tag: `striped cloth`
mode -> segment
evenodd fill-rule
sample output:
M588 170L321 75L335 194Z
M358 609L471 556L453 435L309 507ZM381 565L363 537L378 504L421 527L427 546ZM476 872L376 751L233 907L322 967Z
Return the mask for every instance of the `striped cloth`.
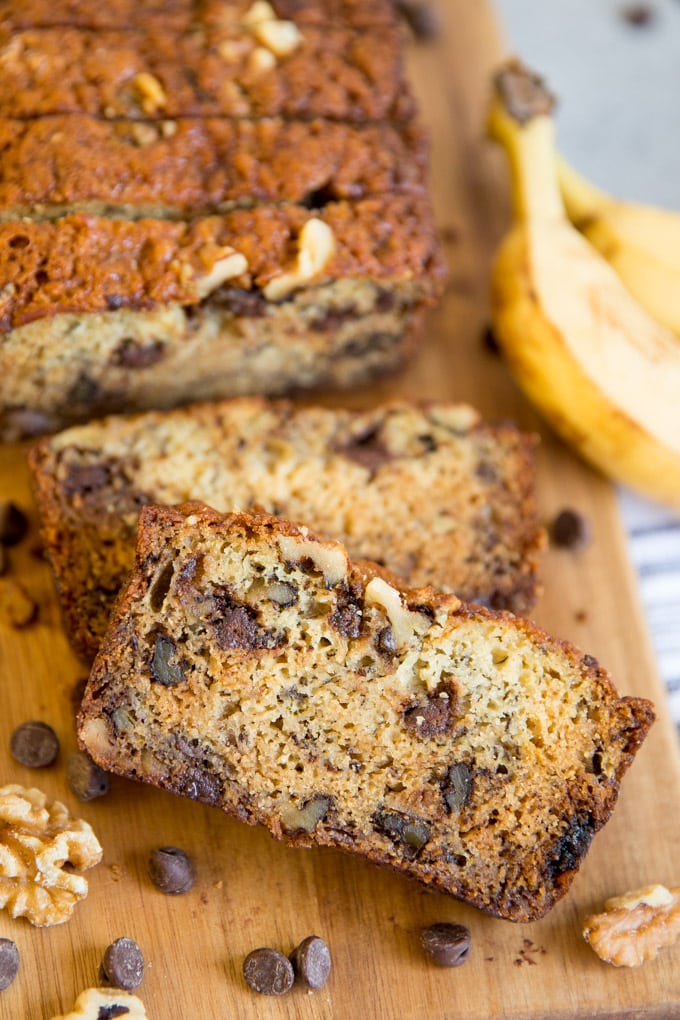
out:
M620 508L628 535L630 555L638 576L640 593L657 659L660 675L666 685L671 713L680 732L680 516L671 511L647 502L626 490L620 490Z

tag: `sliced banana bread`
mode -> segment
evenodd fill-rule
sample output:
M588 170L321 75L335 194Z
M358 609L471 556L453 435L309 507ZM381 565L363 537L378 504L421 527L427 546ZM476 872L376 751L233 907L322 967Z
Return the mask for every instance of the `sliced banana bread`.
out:
M72 211L140 218L147 216L178 217L261 203L294 202L316 210L336 200L355 200L375 195L425 191L427 148L424 131L414 123L354 125L321 120L289 121L278 118L247 120L200 118L158 121L104 120L75 114L25 120L0 118L0 150L3 154L0 181L0 219L56 218Z
M290 403L246 399L126 418L112 418L69 430L38 443L30 457L46 549L53 566L68 629L80 654L92 658L105 630L113 599L134 560L134 539L139 508L146 503L176 504L195 497L222 511L255 506L310 525L344 542L355 556L381 561L412 585L432 585L496 607L527 611L537 595L537 560L542 538L534 501L533 439L509 425L494 427L484 424L468 406L396 403L363 412L293 407Z
M223 516L194 502L179 509L148 507L142 511L135 569L119 600L86 689L78 726L81 746L104 768L219 807L248 823L265 824L276 837L297 845L321 844L342 848L398 870L500 917L523 922L541 917L566 892L593 837L611 815L622 778L653 719L649 702L618 696L605 670L571 645L554 640L523 619L460 603L455 596L402 587L370 563L351 564L343 547L277 518L239 514Z
M347 388L397 366L422 326L424 309L437 300L443 286L444 268L427 197L416 193L330 204L317 211L294 205L261 206L183 222L155 219L125 220L79 214L53 221L0 223L0 261L6 270L0 303L0 437L11 439L50 430L108 412L172 406L189 401L254 393L276 393L322 385Z

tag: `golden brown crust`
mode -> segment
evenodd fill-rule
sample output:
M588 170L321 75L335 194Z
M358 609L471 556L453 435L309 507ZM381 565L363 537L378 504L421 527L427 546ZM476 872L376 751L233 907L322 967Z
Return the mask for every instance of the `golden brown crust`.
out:
M318 539L311 531L266 515L219 514L196 502L179 508L147 507L142 511L135 569L117 602L107 638L94 666L77 725L82 746L107 769L219 807L248 823L266 825L275 837L297 846L331 845L405 873L495 915L517 921L537 920L567 891L594 835L611 816L622 777L653 720L652 706L643 699L619 698L607 673L572 645L555 641L529 621L460 603L454 596L383 583L374 569L349 563L341 546Z
M333 203L318 211L295 206L264 206L186 222L145 219L132 222L78 214L52 222L13 222L0 224L0 263L6 267L0 305L0 331L7 331L40 318L67 312L88 313L123 308L147 309L173 303L187 305L198 304L197 281L209 272L222 248L231 248L246 256L248 271L230 280L230 285L248 289L259 289L292 266L297 236L308 219L322 219L334 233L335 253L323 272L313 279L313 285L348 278L369 279L380 282L421 281L424 300L435 301L441 290L444 269L427 199L416 195L396 196L351 203Z
M253 0L201 0L200 4L186 0L115 0L103 4L95 0L61 0L57 3L45 0L3 0L0 4L0 22L16 28L28 28L65 26L94 29L112 29L131 26L140 27L157 20L167 28L182 32L201 25L241 24L252 7ZM353 27L393 24L395 19L393 0L270 0L274 12L280 19L293 19L297 25L338 23Z
M76 211L117 213L138 218L143 215L180 216L190 212L215 211L229 205L250 205L285 201L317 208L335 200L424 190L427 149L424 131L414 125L395 126L388 124L354 126L325 121L288 122L278 118L252 121L197 118L158 122L101 121L84 115L42 117L34 120L0 119L0 149L2 153L2 177L0 181L0 217L7 219L30 213L39 218Z
M398 31L389 25L381 26L379 46L374 32L313 25L305 26L296 49L265 68L251 55L259 47L252 33L215 27L183 34L150 25L145 31L95 31L64 27L16 31L0 25L0 55L3 71L3 88L0 94L0 116L23 117L64 113L84 113L102 117L163 120L181 116L254 116L321 117L352 121L411 118L414 104L405 82Z
M189 493L216 507L257 505L311 524L345 543L355 557L378 559L413 585L430 585L455 591L466 600L527 613L538 597L538 561L543 535L537 520L534 485L533 438L508 425L494 427L483 424L467 409L451 405L394 403L364 413L305 407L253 398L105 421L37 443L29 457L45 546L55 574L67 628L78 651L91 660L101 640L114 594L132 565L136 517L141 506L150 502L176 503ZM266 450L278 451L278 469L285 464L289 485L281 483L273 460L271 477L260 470Z

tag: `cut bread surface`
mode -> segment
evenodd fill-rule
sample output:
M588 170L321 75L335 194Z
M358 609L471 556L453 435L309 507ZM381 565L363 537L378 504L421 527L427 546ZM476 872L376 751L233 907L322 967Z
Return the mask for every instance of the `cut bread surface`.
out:
M469 406L441 403L420 405L401 400L360 413L251 398L197 406L177 411L108 419L66 431L39 443L30 455L44 542L55 573L67 627L80 654L92 659L105 630L112 602L134 560L134 539L139 508L148 503L176 504L195 497L221 511L257 507L310 526L343 542L355 557L379 561L413 586L431 585L453 591L466 600L522 612L530 610L539 592L538 563L543 534L538 524L534 493L533 438L510 425L488 426Z
M196 502L179 508L148 507L142 510L135 568L118 600L105 642L94 664L79 719L80 745L104 768L219 807L247 822L265 824L275 837L299 845L323 844L342 848L398 870L500 917L523 922L541 917L568 888L596 830L611 816L621 779L653 720L651 705L642 699L620 698L606 672L592 658L510 614L473 607L428 589L406 589L373 563L351 563L342 545L320 539L307 529L266 515L220 514Z

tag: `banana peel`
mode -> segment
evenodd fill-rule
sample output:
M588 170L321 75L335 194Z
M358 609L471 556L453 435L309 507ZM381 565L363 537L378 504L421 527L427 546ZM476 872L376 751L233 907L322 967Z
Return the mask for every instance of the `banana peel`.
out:
M680 213L646 204L615 199L588 181L559 156L557 164L560 189L568 218L610 264L633 295L652 316L672 330L680 337Z
M568 220L559 188L551 97L541 79L514 61L498 72L488 123L489 134L503 145L508 155L513 178L514 225L497 253L492 272L491 297L494 330L513 376L543 416L581 455L607 475L671 506L680 508L680 346L674 333L651 317L634 298L608 263Z

